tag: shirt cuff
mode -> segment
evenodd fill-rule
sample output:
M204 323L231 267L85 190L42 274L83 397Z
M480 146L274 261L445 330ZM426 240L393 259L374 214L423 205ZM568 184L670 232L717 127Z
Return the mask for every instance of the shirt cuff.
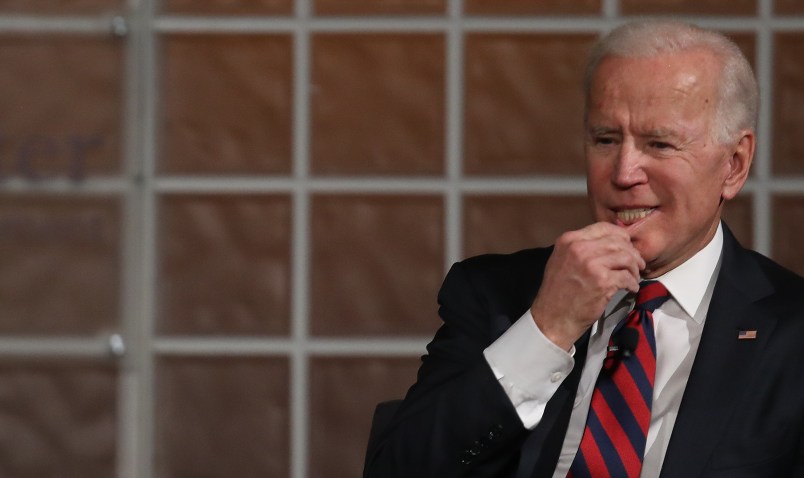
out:
M555 393L561 383L572 370L574 365L574 347L568 352L563 350L544 336L528 310L501 336L484 350L484 356L506 394L510 399L525 427L531 429L537 425L542 417L546 404Z

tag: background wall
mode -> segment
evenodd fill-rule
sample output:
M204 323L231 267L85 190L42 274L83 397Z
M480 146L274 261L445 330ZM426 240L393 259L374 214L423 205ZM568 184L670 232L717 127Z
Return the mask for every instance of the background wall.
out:
M804 274L804 141L804 2L791 0L166 0L0 0L0 476L13 478L340 477L359 476L372 409L377 401L402 396L412 381L425 344L438 326L435 293L449 264L468 255L548 244L562 231L588 223L580 141L581 99L579 83L584 54L595 37L625 19L644 14L676 14L729 33L754 61L763 90L759 150L752 176L742 196L727 207L726 218L741 240Z

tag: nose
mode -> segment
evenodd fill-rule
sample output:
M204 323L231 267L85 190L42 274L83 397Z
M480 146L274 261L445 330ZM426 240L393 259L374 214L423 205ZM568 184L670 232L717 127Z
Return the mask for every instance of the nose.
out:
M620 148L612 169L612 183L619 188L627 189L643 183L647 182L647 176L644 167L645 155L637 148L632 141L623 141Z

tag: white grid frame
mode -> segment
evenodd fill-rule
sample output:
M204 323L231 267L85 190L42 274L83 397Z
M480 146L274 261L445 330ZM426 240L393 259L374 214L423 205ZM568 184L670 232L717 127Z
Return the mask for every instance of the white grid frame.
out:
M157 0L129 0L120 17L56 17L0 15L0 35L13 32L88 33L126 36L124 176L120 178L89 178L77 185L60 179L31 183L13 178L0 183L0 192L14 194L118 195L123 202L123 279L120 332L126 347L124 355L113 347L115 337L76 339L0 338L0 358L13 356L32 357L113 357L120 362L118 478L153 478L154 366L156 357L172 355L216 355L281 356L290 358L291 477L302 478L308 476L308 369L310 357L318 355L393 356L421 356L429 337L349 339L312 338L309 333L310 271L310 199L313 194L343 192L425 194L443 195L445 207L445 268L462 257L462 205L465 194L477 193L585 195L585 180L581 177L464 178L462 173L464 37L469 32L555 32L602 33L623 21L619 0L602 0L602 15L573 17L464 17L462 0L448 0L446 14L435 16L314 17L311 0L296 0L294 14L286 17L192 17L159 15ZM401 178L313 178L309 171L310 116L309 107L310 48L312 35L319 32L429 32L444 33L446 42L446 118L445 175L436 177ZM199 192L234 193L284 193L293 198L292 262L292 329L288 338L160 338L154 333L157 265L157 205L161 194ZM158 62L159 36L178 32L285 33L293 36L294 81L293 168L290 176L197 178L180 176L160 177L156 174L159 105ZM711 28L755 33L757 50L756 72L762 87L758 150L753 175L744 189L753 199L753 241L756 249L768 255L771 243L771 197L778 192L804 194L804 177L787 178L771 177L773 33L784 31L804 31L804 16L783 17L772 14L772 0L759 0L756 17L707 16L685 18Z

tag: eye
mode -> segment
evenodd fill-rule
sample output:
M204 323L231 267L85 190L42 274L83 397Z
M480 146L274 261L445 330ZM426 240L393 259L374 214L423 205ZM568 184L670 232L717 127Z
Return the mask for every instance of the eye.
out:
M650 147L655 149L664 150L671 149L675 149L674 145L671 144L666 142L658 141L651 141L649 144Z
M611 145L615 144L615 140L613 137L605 136L597 136L593 138L593 141L595 145L600 145L604 146Z

